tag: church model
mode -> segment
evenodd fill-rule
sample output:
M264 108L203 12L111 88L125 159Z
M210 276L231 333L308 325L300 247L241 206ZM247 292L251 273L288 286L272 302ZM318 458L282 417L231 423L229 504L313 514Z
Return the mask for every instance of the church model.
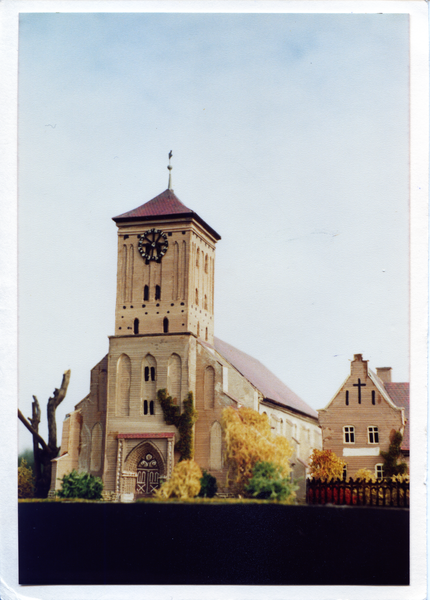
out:
M188 393L192 391L198 415L194 428L194 461L217 478L219 490L226 491L226 469L223 462L222 410L228 406L246 406L267 414L274 433L286 436L294 446L293 477L304 477L307 458L313 448L321 448L321 435L317 412L311 408L258 361L214 337L214 283L215 245L221 238L201 217L182 203L171 189L171 168L169 160L169 184L167 190L139 207L114 218L118 231L118 261L114 335L109 337L109 352L91 371L90 392L64 420L60 456L53 461L51 492L60 487L62 476L74 469L102 477L106 498L128 500L151 495L163 479L168 479L180 455L174 450L180 434L174 425L167 425L157 395L157 390L166 389L181 409Z

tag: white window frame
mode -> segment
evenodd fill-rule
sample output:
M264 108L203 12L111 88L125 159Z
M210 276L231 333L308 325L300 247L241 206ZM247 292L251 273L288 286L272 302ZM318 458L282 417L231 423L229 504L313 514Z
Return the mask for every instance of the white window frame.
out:
M378 480L382 480L384 478L383 467L383 463L377 463L375 466L375 476Z
M355 427L353 426L344 426L343 429L343 433L344 443L347 444L355 444ZM352 439L351 441L351 437L352 435Z
M379 428L376 426L368 426L367 431L368 429L368 443L374 445L380 444L379 443Z

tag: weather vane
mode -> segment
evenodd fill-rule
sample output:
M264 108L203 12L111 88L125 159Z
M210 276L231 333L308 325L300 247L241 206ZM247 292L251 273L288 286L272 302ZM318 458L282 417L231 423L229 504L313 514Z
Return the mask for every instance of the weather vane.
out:
M171 149L168 156L169 158L169 163L168 167L167 167L169 171L168 188L170 190L172 189L171 170L172 170L171 161L170 163L173 154Z

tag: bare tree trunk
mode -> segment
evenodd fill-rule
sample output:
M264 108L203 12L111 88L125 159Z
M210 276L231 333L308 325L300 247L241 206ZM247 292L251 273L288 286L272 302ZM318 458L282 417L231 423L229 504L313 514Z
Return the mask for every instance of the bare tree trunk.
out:
M38 482L41 478L41 468L39 452L38 446L39 442L36 436L33 436L33 444L34 466L34 472L35 482ZM29 420L33 429L38 433L40 421L40 406L36 397L33 395L32 410L32 418ZM37 495L37 488L36 493Z
M21 421L31 433L33 437L33 447L35 466L35 493L37 497L47 497L50 488L51 480L51 462L58 454L60 448L57 445L56 409L64 399L66 395L70 379L70 369L63 374L62 383L60 389L55 388L53 395L48 401L47 409L48 423L48 444L43 440L38 431L40 420L40 406L37 398L33 395L32 412L32 418L27 421L18 408L18 416Z

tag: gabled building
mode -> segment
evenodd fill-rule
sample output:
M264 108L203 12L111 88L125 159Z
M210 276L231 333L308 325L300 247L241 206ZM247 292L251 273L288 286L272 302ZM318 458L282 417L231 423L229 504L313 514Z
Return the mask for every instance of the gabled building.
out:
M403 436L402 450L405 457L409 457L409 433L408 420L409 398L409 383L391 383L391 367L378 368L376 374L368 368L368 361L364 361L361 354L356 354L351 364L351 372L333 398L324 409L317 410L322 431L323 450L330 450L347 462L346 477L353 477L360 468L370 469L379 478L383 476L383 460L379 452L388 450L390 443L390 436L395 431L400 431Z
M184 400L189 391L193 393L198 416L194 432L194 453L196 462L215 476L221 489L225 484L226 468L223 462L222 411L225 407L243 405L267 413L274 430L290 439L297 450L295 475L304 473L297 459L305 462L312 447L322 447L317 413L257 361L214 337L214 284L215 246L221 237L203 219L179 200L171 189L169 177L169 188L152 200L113 219L118 227L118 261L114 335L109 337L109 352L91 371L90 392L67 417L64 423L60 455L53 463L51 490L58 489L62 475L75 469L103 478L105 490L114 498L132 499L152 494L163 478L169 478L175 463L179 458L175 448L179 433L175 426L166 424L157 396L157 390L166 389L182 410Z

